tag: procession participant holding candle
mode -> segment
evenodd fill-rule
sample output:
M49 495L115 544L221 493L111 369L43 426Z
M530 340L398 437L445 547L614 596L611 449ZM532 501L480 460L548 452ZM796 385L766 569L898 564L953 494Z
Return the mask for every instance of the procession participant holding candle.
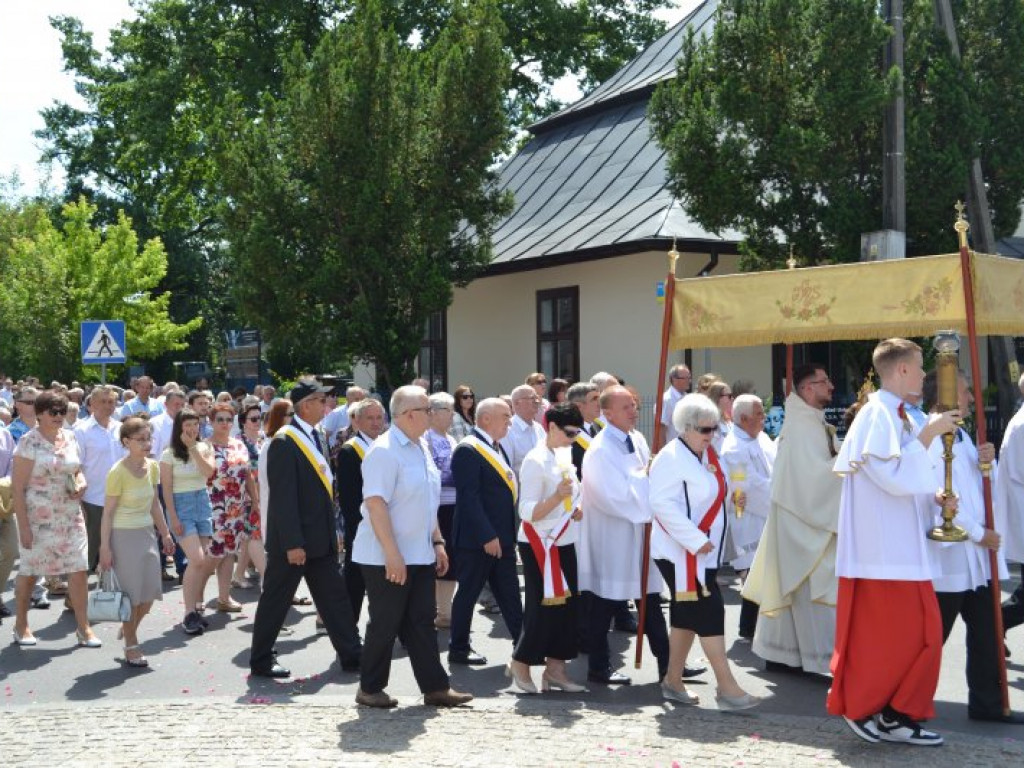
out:
M547 439L527 454L521 465L519 511L521 524L518 536L518 547L523 567L525 590L523 629L515 648L508 673L518 688L527 693L536 693L537 689L530 676L530 666L545 664L541 685L543 690L584 691L585 687L569 681L564 662L577 656L576 612L579 599L575 545L578 535L578 522L581 518L580 488L571 459L570 446L583 427L583 418L578 408L569 402L551 405L543 418Z
M800 671L828 675L835 633L835 608L838 584L835 573L836 546L841 480L831 471L838 451L834 430L825 420L824 408L831 402L833 386L825 369L821 365L809 364L797 368L794 374L794 390L786 400L786 418L777 444L777 455L772 469L771 510L742 591L744 599L760 604L752 650L765 661L768 671Z
M744 394L735 399L732 410L735 426L724 439L721 458L732 491L726 501L726 509L729 516L729 549L734 557L730 562L741 578L745 580L769 513L771 476L776 453L775 444L764 432L765 413L762 401L756 395ZM739 636L752 641L755 632L758 608L756 603L744 598L740 615ZM746 504L736 503L738 492L744 492Z

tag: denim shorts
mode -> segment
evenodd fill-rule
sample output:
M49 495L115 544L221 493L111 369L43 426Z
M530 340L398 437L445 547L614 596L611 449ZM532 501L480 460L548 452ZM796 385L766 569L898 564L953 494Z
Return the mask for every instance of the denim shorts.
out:
M211 537L213 532L212 519L213 511L208 491L204 488L195 491L180 493L173 493L176 514L184 529L183 536L190 536Z

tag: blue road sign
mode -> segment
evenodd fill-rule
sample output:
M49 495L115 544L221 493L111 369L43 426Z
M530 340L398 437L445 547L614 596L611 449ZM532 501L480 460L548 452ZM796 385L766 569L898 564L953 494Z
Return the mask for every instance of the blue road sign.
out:
M98 321L91 320L81 322L80 340L82 364L122 364L126 362L126 349L125 324L123 320L106 320Z

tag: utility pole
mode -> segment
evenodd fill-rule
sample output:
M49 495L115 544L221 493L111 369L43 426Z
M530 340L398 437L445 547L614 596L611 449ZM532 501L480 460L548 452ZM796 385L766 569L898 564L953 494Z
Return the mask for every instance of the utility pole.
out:
M894 31L885 48L883 60L886 73L895 68L900 72L899 92L886 109L883 122L883 150L884 154L883 173L883 229L906 233L905 143L905 104L903 88L904 56L904 33L903 0L884 0L884 10L886 22Z
M972 159L969 171L967 198L967 213L976 250L983 253L996 254L996 244L980 157L976 154ZM1013 412L1015 401L1016 382L1011 382L1009 364L1015 357L1011 339L1004 336L988 336L988 348L996 374L998 412L1002 424L1006 423ZM936 22L946 35L955 59L960 63L961 55L950 0L934 0ZM980 396L981 382L975 382L976 396Z

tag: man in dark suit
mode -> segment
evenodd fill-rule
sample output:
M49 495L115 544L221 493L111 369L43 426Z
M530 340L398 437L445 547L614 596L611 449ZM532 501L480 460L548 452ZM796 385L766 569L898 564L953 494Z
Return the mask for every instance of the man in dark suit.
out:
M567 400L578 407L584 419L583 429L573 442L571 449L572 461L577 473L577 478L582 480L582 461L591 440L600 430L600 425L595 421L600 415L600 395L595 384L588 382L577 382L570 387L567 392Z
M517 500L517 480L499 442L507 433L512 416L509 407L499 398L487 398L477 406L475 429L453 452L451 467L457 495L452 532L458 550L456 575L458 584L452 607L448 658L450 663L478 665L486 664L486 659L470 647L470 631L474 607L484 585L489 584L513 642L517 641L522 627L523 613L516 568Z
M360 508L363 502L363 488L362 461L371 445L384 431L384 407L378 400L366 398L351 405L349 415L355 434L337 449L335 466L339 505L344 525L345 555L344 560L344 577L355 622L359 621L366 590L363 575L360 566L352 562L352 549L357 530L362 519Z
M325 456L326 446L315 428L324 413L325 394L331 387L322 386L314 379L301 379L289 394L295 413L291 424L280 428L268 450L267 477L269 486L268 517L265 541L267 561L263 590L256 611L250 657L251 674L268 677L287 677L291 672L275 662L273 649L300 580L304 577L344 671L359 669L360 641L338 562L338 546L332 489L333 477Z

